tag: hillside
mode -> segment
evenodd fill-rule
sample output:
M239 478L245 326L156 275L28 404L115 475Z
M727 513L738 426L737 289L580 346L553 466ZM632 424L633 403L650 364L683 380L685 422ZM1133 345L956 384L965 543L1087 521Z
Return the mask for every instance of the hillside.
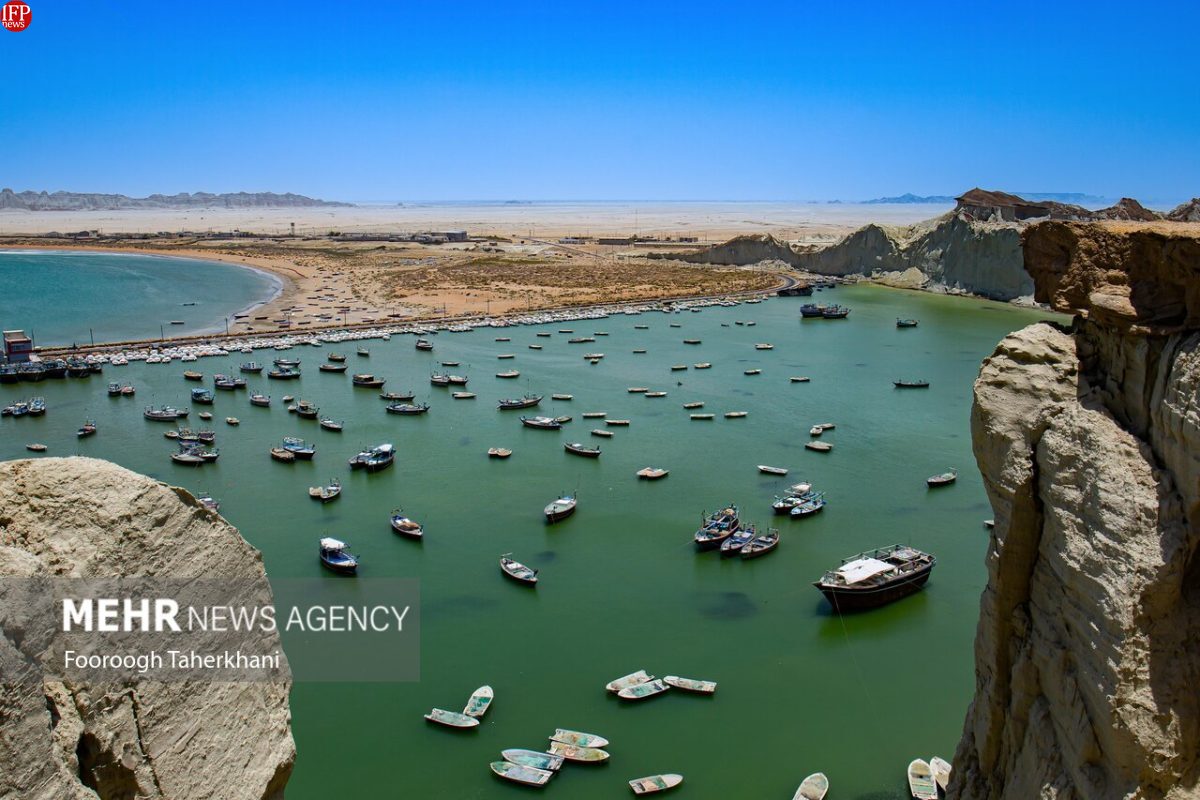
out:
M52 193L28 191L18 192L5 188L0 191L0 210L58 211L145 209L230 208L277 208L300 207L344 207L352 204L320 200L291 193L258 192L254 193L241 192L216 194L203 192L169 195L155 194L142 198L135 198L120 194L81 193L58 191Z

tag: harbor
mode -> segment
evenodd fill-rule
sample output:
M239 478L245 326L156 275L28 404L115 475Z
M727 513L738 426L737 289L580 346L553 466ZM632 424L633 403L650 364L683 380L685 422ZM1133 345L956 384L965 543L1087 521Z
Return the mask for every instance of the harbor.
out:
M964 470L953 485L931 491L925 480L972 458L965 430L977 365L1002 335L1046 315L999 304L860 286L839 286L816 297L854 310L846 319L803 319L801 297L553 312L503 320L241 338L221 344L123 350L92 357L99 371L83 377L0 384L3 406L43 397L45 414L0 420L0 458L28 458L27 443L45 444L47 455L95 455L211 498L264 557L269 577L322 577L336 591L374 575L421 578L424 626L420 683L326 686L298 683L291 695L299 751L322 751L353 767L365 785L384 786L396 765L410 773L407 788L437 796L518 792L487 769L505 748L533 748L557 727L602 732L612 740L611 767L570 769L545 789L585 798L612 797L631 777L680 773L696 796L789 797L809 773L827 774L833 796L902 797L911 760L952 755L971 685L971 648L990 512L977 474ZM849 557L899 543L936 556L937 566L922 590L869 612L839 615L813 584ZM753 560L697 551L692 537L706 516L732 503L761 536L778 530L778 546ZM689 697L681 690L631 705L603 691L603 683L642 665L721 683L713 697ZM420 716L485 683L499 698L478 730L465 733L423 723ZM733 774L694 747L704 737L755 742L765 766L750 776ZM211 429L220 458L187 469L171 458L181 447L163 431ZM313 760L300 760L288 797L327 797L341 782ZM774 504L801 480L820 496L820 513L777 515ZM358 578L337 574L317 557L321 539L347 546ZM383 443L394 443L394 462L379 470L352 469L348 461ZM317 369L338 354L385 387L356 388L350 374ZM246 389L211 392L211 405L193 403L192 388L213 389L217 374L246 379ZM466 377L474 402L454 400L455 385L431 385L433 372ZM536 572L536 587L522 586L499 567L504 555ZM190 408L187 419L161 422L145 418L145 409ZM417 415L389 414L384 393L429 410ZM576 501L570 514L549 523L546 507L567 496ZM579 336L603 341L604 359L584 360ZM939 643L931 656L897 658L919 640ZM918 393L895 389L906 376L920 376L931 385ZM497 356L509 354L517 379L496 378ZM912 715L912 693L947 698ZM296 369L301 377L280 384L267 378L269 369ZM542 430L522 425L521 415L550 419L560 427ZM535 399L538 406L508 413L499 403ZM664 471L665 481L638 478L648 465ZM919 327L898 331L895 318L920 319ZM805 449L811 440L836 446L826 454ZM315 419L287 411L310 402ZM790 735L758 737L762 724ZM272 459L273 448L294 456L286 464ZM389 737L404 729L401 752ZM715 417L695 422L693 408ZM672 370L703 361L707 369Z

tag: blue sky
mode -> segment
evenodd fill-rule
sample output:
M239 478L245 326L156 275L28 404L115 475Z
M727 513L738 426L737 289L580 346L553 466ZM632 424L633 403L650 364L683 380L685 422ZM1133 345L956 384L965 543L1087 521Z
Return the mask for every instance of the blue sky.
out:
M0 186L125 193L272 190L351 200L561 199L750 200L862 199L905 192L954 193L974 185L1023 191L1072 191L1164 201L1200 195L1200 89L1193 64L1200 3L1163 1L1147 14L1127 2L631 3L398 3L277 2L201 3L29 0L34 23L23 33L0 32L5 81L0 117L5 147Z

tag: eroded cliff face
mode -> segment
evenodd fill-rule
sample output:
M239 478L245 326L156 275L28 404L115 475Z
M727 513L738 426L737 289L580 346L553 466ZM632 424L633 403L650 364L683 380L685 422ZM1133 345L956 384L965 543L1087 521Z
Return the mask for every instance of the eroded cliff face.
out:
M126 685L97 686L45 681L38 692L26 684L0 683L0 797L4 800L191 799L281 800L295 757L288 705L289 683L138 682ZM0 463L0 581L6 576L104 577L126 575L170 577L177 580L262 578L261 556L225 520L204 508L188 493L94 458L50 458ZM22 663L27 632L16 629L0 607L0 665L6 675Z
M969 800L1102 800L1122 798L1173 800L1200 796L1200 384L1200 241L1195 230L1049 222L1033 226L1024 233L1024 265L1036 283L1036 299L1077 316L1070 332L1042 323L1007 336L983 366L975 387L972 429L975 452L995 514L976 644L976 692L956 755L949 796Z

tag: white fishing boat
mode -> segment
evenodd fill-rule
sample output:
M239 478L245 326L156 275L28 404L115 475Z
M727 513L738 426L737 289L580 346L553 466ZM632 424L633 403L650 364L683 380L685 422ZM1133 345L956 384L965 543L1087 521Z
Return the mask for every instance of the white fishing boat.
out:
M915 759L908 765L907 772L908 784L912 797L918 800L938 800L938 789L929 763L921 759Z
M930 767L935 781L939 788L944 792L946 792L949 781L952 768L949 762L937 756L933 756L929 761Z
M717 683L713 681L700 680L668 675L661 680L669 686L692 692L706 694L714 694L717 688Z
M683 776L679 774L661 774L630 780L628 783L635 794L640 795L660 792L679 786L683 781Z
M563 757L543 752L518 748L504 749L501 754L506 761L522 766L553 772L559 770L565 761Z
M730 412L725 412L724 417L730 419L738 418L742 418L746 417L748 412L744 411L732 411Z
M610 744L609 740L601 736L594 734L559 728L549 739L553 742L559 742L579 747L602 748Z
M815 425L810 428L809 432L811 436L817 437L822 435L825 429L819 425Z
M788 468L783 468L760 464L757 467L761 473L784 476L788 474Z
M637 671L613 680L606 684L606 690L613 693L617 693L624 689L654 680L655 676L649 674L643 669Z
M828 792L829 784L828 778L822 773L815 773L806 777L794 795L793 800L824 800Z
M470 697L462 713L471 717L480 718L484 716L494 700L494 692L491 686L485 685L478 688Z
M811 379L807 376L791 376L789 380L793 383L802 383L809 382Z
M625 688L617 692L618 697L627 700L642 700L668 691L670 687L661 680L653 680Z
M505 760L491 762L490 767L494 774L507 780L526 785L539 787L544 785L554 776L554 772L549 771L514 763Z
M551 740L549 752L554 755L558 755L568 760L589 763L597 763L609 759L609 753L601 749L590 747L583 747Z
M459 728L469 728L478 726L480 724L479 719L456 712L449 711L442 709L434 708L428 713L424 715L425 719L448 727Z
M669 474L669 470L661 468L650 467L646 467L636 472L637 476L642 479L653 480L664 478Z
M593 429L590 433L594 436L609 438L613 437L613 432L608 430L600 429Z
M811 450L819 452L828 452L833 449L833 445L827 442L813 441L805 443L805 448Z
M697 413L689 415L690 419L695 420L711 420L715 419L715 414L711 413Z

